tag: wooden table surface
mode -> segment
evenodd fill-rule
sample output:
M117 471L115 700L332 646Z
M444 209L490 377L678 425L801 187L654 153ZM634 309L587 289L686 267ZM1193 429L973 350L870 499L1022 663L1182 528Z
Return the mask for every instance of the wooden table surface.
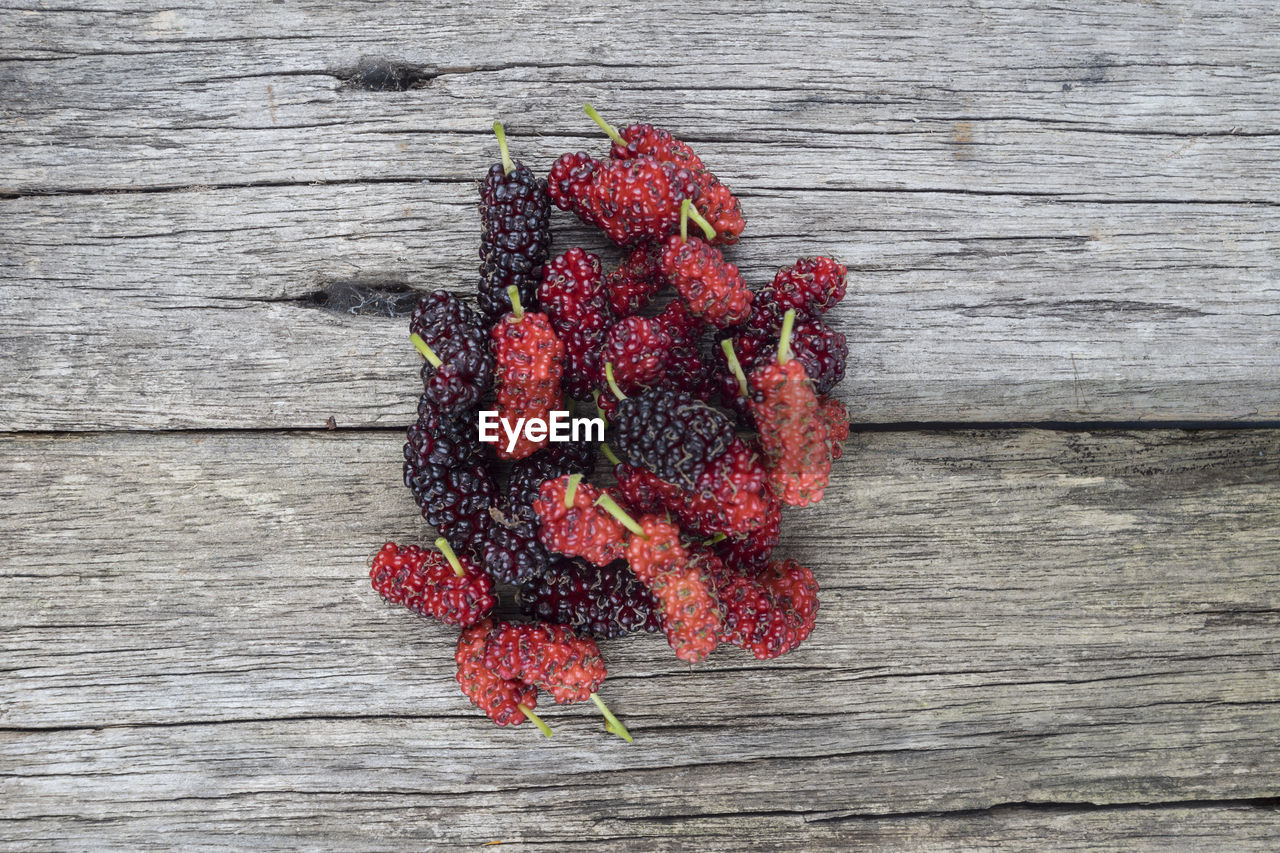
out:
M1280 810L1280 21L1266 2L789 4L499 4L144 2L3 0L0 16L0 571L0 845L8 849L464 849L633 850L1276 849ZM588 707L547 708L556 736L496 728L463 700L452 680L452 631L385 605L368 589L367 560L382 542L433 539L399 479L400 450L419 384L403 311L415 290L474 288L478 229L475 181L497 154L488 124L503 118L516 156L543 170L563 150L604 150L583 100L617 121L652 120L689 139L742 199L749 229L730 256L757 285L798 256L830 252L850 265L851 290L832 322L850 337L852 370L838 390L858 425L821 506L786 513L781 551L813 567L823 586L821 621L807 646L772 663L726 648L690 671L653 635L605 643L608 700L637 736L632 746L606 735ZM556 247L609 248L557 213Z

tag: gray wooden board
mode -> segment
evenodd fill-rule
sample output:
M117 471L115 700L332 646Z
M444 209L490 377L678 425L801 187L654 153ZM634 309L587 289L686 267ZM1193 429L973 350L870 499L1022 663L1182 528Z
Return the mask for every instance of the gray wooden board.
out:
M0 693L0 837L27 847L461 845L497 840L598 849L832 847L874 842L913 850L998 844L1264 847L1278 830L1280 593L1274 570L1280 551L1280 434L1274 431L1081 433L1030 431L855 434L823 504L787 514L781 551L812 566L824 586L821 620L809 645L772 663L727 648L690 672L652 635L603 643L612 674L601 691L638 737L632 746L607 736L587 707L543 707L557 734L544 741L529 726L501 731L468 706L452 682L452 631L380 602L367 586L366 560L383 540L430 541L406 491L397 485L400 436L391 431L13 435L0 442L0 535L7 544Z
M417 358L405 344L405 292L473 288L477 226L474 181L496 154L488 123L504 118L517 156L542 169L563 150L604 150L579 104L590 99L615 121L655 120L689 139L742 198L749 231L729 256L757 286L795 257L830 252L850 264L851 294L831 319L851 339L852 371L837 392L862 423L1205 420L1244 422L1280 419L1280 205L1280 20L1268 3L884 4L649 3L621 10L568 4L136 3L0 2L0 485L0 629L0 844L21 849L450 848L502 841L505 849L1270 849L1279 831L1279 432L892 432L856 434L822 506L787 514L782 551L813 566L824 584L822 621L807 647L768 664L727 648L691 673L653 636L606 643L608 699L639 737L630 747L604 734L593 711L542 706L557 735L493 728L452 685L451 632L379 602L363 569L382 540L431 541L398 477L399 427L412 419ZM615 252L557 213L557 246ZM389 61L407 88L361 89ZM347 431L310 432L331 416Z
M948 194L840 193L765 190L751 197L753 236L730 251L750 281L761 285L790 258L827 251L851 264L851 293L829 318L850 340L852 369L838 392L861 422L1200 419L1280 419L1279 207L1259 207L1244 219L1238 209L1202 204L1116 204ZM470 184L408 182L370 186L246 188L177 193L27 198L5 202L15 251L0 257L0 295L11 308L0 342L15 363L0 426L9 429L319 426L331 415L343 426L403 424L413 411L418 357L408 344L405 319L319 310L309 296L340 283L474 292L477 216ZM618 255L559 214L557 246L588 245L611 262Z
M542 169L562 150L604 147L578 106L589 97L618 120L656 119L691 139L747 205L748 238L730 253L756 285L797 256L831 251L852 265L853 294L834 319L851 337L855 371L841 392L861 421L1272 420L1280 416L1277 197L1280 144L1280 24L1265 3L1085 5L1074 10L939 3L898 7L739 4L730 16L689 4L647 4L643 14L619 15L542 2L506 7L323 4L290 8L235 4L74 9L17 3L3 21L0 183L6 193L0 291L13 316L2 343L17 361L0 429L313 427L332 415L343 425L394 425L411 409L411 359L399 323L326 315L291 301L340 280L471 289L476 241L472 182L495 156L489 120L506 118L517 154ZM420 73L420 88L368 92L348 82L362 58L398 61ZM597 241L563 226L559 246Z

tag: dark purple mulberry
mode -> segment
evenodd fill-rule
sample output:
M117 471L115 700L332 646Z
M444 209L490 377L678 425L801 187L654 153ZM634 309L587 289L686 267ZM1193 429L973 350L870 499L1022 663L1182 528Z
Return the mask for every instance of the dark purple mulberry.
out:
M820 320L813 320L808 322L795 324L790 342L793 354L804 366L806 375L814 383L816 394L826 394L844 378L848 356L848 347L845 335L833 330ZM769 344L759 348L749 370L777 357L778 342L776 336Z
M655 388L620 401L611 422L615 429L616 446L632 464L649 470L665 481L693 490L707 465L724 453L735 438L733 424L725 415L690 394L663 388Z
M491 166L480 189L482 231L479 303L481 310L492 323L512 309L507 287L514 285L518 288L521 302L526 311L536 311L538 287L551 244L550 221L550 203L546 180L536 177L532 171L517 161L510 161L501 125L495 123L503 160Z
M567 626L578 632L601 638L613 638L640 631L657 632L662 629L653 596L621 560L602 568L574 559L556 559L544 575L521 586L516 592L516 600L524 614L536 619Z
M487 326L475 311L445 290L438 290L419 299L411 319L410 330L422 343L415 342L427 360L421 370L425 396L447 417L456 417L476 405L485 391L491 387L494 358L490 350Z
M482 456L474 425L466 417L456 420L445 417L425 395L420 401L418 421L408 429L405 447L404 483L411 490L424 518L441 533L457 553L479 557L494 523L489 509L498 503L497 488Z

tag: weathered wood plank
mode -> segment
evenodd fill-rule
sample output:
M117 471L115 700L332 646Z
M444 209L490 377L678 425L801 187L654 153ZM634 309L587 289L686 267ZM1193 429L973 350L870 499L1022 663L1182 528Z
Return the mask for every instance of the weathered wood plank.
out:
M1280 314L1274 309L1280 294L1280 208L1258 207L1243 219L1239 209L1208 205L1111 204L948 194L836 193L765 190L748 197L752 234L729 253L757 285L794 257L827 251L850 263L852 290L831 321L850 337L852 369L839 394L863 422L1196 419L1280 419ZM405 344L405 320L321 310L312 297L339 282L472 292L478 218L469 184L410 182L363 187L281 187L132 195L17 199L6 202L14 251L0 257L0 292L11 317L0 338L13 366L0 428L13 429L319 426L332 414L342 426L402 424L413 418L417 355ZM560 214L557 246L586 245L613 259L617 254Z
M398 436L385 432L10 436L0 442L0 534L8 544L1 618L8 642L0 656L0 749L6 837L72 846L92 832L100 845L316 841L345 847L514 840L673 847L689 836L712 850L741 846L743 828L832 849L861 838L925 850L932 844L1063 831L1069 816L1012 809L963 820L893 818L903 813L984 809L1004 803L1131 804L1272 798L1280 792L1277 560L1280 556L1280 434L1271 431L1099 433L1022 432L857 434L823 504L791 515L782 549L814 567L824 585L822 622L808 647L771 664L726 649L691 674L652 636L603 644L613 672L604 690L638 737L633 747L606 738L587 710L547 708L555 738L498 730L467 707L451 683L450 631L381 604L367 588L363 562L384 538L429 539L397 477ZM1146 835L1148 844L1177 831L1179 811L1086 814L1084 840ZM1195 825L1247 845L1276 828L1275 809L1254 802Z
M515 134L552 136L520 141L526 157L544 160L594 131L577 108L592 97L617 116L659 120L704 143L707 157L735 186L936 189L1114 197L1273 201L1277 147L1280 27L1266 3L1247 3L1088 5L1068 14L1032 3L997 9L955 2L884 8L809 3L779 13L766 4L740 4L730 17L690 3L650 4L640 22L552 3L525 4L518 15L497 14L475 3L375 10L338 3L297 10L223 3L111 16L61 9L10 16L14 36L3 78L12 94L3 165L4 185L19 191L428 176L469 180L489 120L506 115ZM362 56L393 59L420 69L423 87L401 92L365 92L344 83ZM699 50L680 39L697 33Z
M717 16L684 2L649 9L666 26L652 35L632 20L535 2L511 17L472 4L371 10L332 3L298 9L220 4L79 11L18 2L3 24L14 37L0 68L7 106L0 151L0 179L10 193L249 184L244 190L9 200L0 296L16 320L1 333L18 366L0 429L316 426L331 415L344 425L393 425L411 411L412 359L396 323L323 314L294 301L339 278L468 289L476 234L469 184L493 155L488 120L507 116L520 155L543 167L562 149L600 145L578 104L594 97L614 116L658 119L690 137L746 201L751 230L734 257L757 283L795 256L829 250L854 265L858 289L836 318L853 337L855 373L841 393L862 421L1262 420L1280 417L1275 169L1280 143L1280 25L1262 4L1089 6L1069 15L1032 5L1004 10L943 3L908 9L805 4L781 14L760 3ZM420 89L366 92L346 82L361 56L396 59L418 70ZM672 38L698 32L717 47L690 57ZM599 245L571 230L560 243Z

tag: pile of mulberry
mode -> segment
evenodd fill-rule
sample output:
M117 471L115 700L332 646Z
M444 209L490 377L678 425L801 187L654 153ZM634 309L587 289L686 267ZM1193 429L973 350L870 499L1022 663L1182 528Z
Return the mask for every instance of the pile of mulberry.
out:
M591 701L604 716L606 730L630 742L631 735L598 695L608 672L601 647L631 634L660 632L678 661L701 663L725 644L765 660L790 652L810 637L820 608L815 572L780 554L785 506L804 507L820 501L850 433L849 411L837 392L848 368L848 343L832 314L848 291L848 268L829 256L805 257L777 270L771 281L750 286L732 257L745 226L739 201L689 144L670 131L642 121L615 129L588 105L586 111L609 136L610 144L557 157L544 178L531 165L512 160L501 123L493 124L501 157L480 180L480 282L472 297L440 289L419 297L409 323L410 342L423 359L417 418L405 435L403 476L437 547L387 542L373 555L369 584L385 600L432 619L426 630L454 630L457 683L468 700L501 727L531 722L548 737L552 730L535 712L540 693L559 704ZM552 207L568 212L609 241L552 255ZM526 621L503 622L494 617L501 595L510 595ZM574 415L596 414L584 440L575 421L571 442L558 429ZM594 484L597 450L608 458L616 485ZM478 430L492 408L499 419L497 439Z

